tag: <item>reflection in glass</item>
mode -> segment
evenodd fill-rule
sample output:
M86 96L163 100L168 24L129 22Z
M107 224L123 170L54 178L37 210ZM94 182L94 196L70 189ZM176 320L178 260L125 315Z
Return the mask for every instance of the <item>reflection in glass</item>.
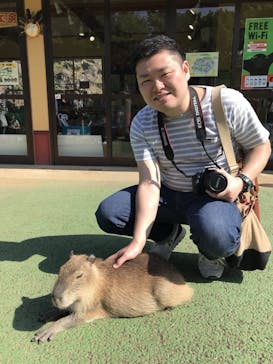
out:
M201 7L199 6L192 9L183 8L176 10L176 39L182 47L186 53L213 52L219 52L219 70L218 77L204 74L202 77L193 77L190 82L194 84L204 84L213 85L221 83L225 83L227 86L231 84L230 75L233 35L232 30L234 26L234 6ZM207 61L207 57L203 57L203 62ZM198 66L202 67L202 63Z
M53 50L54 60L53 64L55 97L57 142L59 156L96 157L102 157L106 148L106 133L105 104L103 92L103 76L104 32L103 1L92 2L64 0L62 1L51 1L51 15Z
M133 11L112 11L111 18L112 39L111 40L111 64L112 108L111 133L112 131L112 146L113 156L118 157L128 157L132 158L133 156L129 140L129 130L131 121L136 112L145 104L138 92L135 76L135 71L130 60L133 50L137 43L149 35L164 33L165 13L155 9L143 10Z
M27 146L24 103L23 94L23 87L22 74L19 45L19 35L17 27L13 22L9 22L9 19L17 19L16 6L15 2L0 3L0 12L7 14L6 23L5 25L5 17L1 17L0 40L0 155L27 155Z

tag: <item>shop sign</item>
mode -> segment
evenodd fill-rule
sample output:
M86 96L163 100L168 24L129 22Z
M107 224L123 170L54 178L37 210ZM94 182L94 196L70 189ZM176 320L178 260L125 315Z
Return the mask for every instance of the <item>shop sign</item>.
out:
M13 61L14 62L0 62L0 85L4 85L8 86L13 85L18 85L19 83L19 77L18 66L17 62Z
M246 19L245 26L243 58L241 84L241 89L258 89L273 88L273 18L250 18Z
M219 52L200 52L196 53L186 53L186 58L189 63L190 67L190 73L191 77L217 77L218 75Z
M0 12L0 28L15 27L17 26L17 13L15 12Z

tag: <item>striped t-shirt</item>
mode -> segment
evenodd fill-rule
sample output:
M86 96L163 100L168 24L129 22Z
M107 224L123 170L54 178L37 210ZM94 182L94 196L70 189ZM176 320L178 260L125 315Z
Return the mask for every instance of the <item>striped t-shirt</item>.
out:
M192 186L191 177L198 172L202 172L206 167L215 167L208 157L197 137L193 118L191 110L180 116L166 119L166 126L174 154L174 160L177 166L183 171L186 176L179 172L166 157L162 145L157 122L157 111L149 106L146 106L137 113L132 122L130 130L130 138L136 161L153 160L158 160L161 173L161 182L166 186L174 190L181 191L192 191ZM246 151L251 149L267 140L269 136L268 131L263 127L256 114L249 102L245 99L241 93L233 89L223 88L221 91L221 97L224 110L229 126L233 145L236 153L238 151L238 147ZM206 150L212 159L221 167L228 171L229 170L218 133L212 106L211 97L212 86L200 86L206 89L205 95L201 103L206 130L206 138L204 142Z

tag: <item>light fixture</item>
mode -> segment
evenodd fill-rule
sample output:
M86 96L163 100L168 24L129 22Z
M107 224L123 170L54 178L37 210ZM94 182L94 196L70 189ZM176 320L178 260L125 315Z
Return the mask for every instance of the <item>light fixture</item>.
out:
M187 38L190 40L192 40L192 36L189 34L188 33Z
M90 35L89 40L92 42L96 41L95 40L95 36L94 35Z
M189 29L194 30L194 26L191 24L188 25Z
M78 35L81 37L84 37L85 35L84 28L82 23L80 23L80 27Z
M189 9L189 10L192 15L196 15L196 10L200 8L200 6L201 0L198 0L195 6L194 7Z
M74 23L74 22L71 11L68 9L67 12L67 17L69 25L73 25Z
M56 1L54 1L55 11L56 9L56 14L58 15L62 14L63 11L62 10L58 2Z

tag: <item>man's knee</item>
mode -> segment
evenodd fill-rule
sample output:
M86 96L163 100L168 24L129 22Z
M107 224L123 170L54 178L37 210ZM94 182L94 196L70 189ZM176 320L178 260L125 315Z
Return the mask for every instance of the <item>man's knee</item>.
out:
M101 202L97 209L95 213L96 219L98 224L101 229L102 230L108 233L110 233L112 232L112 228L113 226L111 220L109 207L108 209L107 205L108 205L106 200L105 200Z
M238 226L230 224L227 222L222 224L216 222L210 226L210 224L206 224L204 228L195 229L192 234L192 238L195 243L200 251L210 259L216 259L222 257L227 257L233 254L237 249L239 245L240 241L240 230Z

